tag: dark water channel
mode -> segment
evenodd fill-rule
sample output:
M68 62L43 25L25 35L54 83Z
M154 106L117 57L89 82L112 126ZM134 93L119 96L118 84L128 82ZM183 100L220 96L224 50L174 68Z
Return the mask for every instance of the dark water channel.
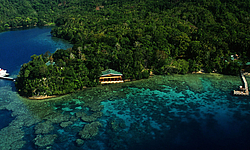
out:
M13 120L16 118L11 116L12 111L6 110L0 110L0 130L3 128L7 127L12 121Z

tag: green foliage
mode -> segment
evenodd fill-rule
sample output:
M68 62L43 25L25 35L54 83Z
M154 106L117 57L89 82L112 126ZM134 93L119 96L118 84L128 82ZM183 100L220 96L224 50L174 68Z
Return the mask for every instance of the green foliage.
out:
M21 95L28 96L51 95L55 95L66 94L85 87L86 86L92 86L97 84L92 84L94 77L93 79L92 74L89 73L89 69L85 65L86 62L80 59L75 59L71 60L69 57L69 53L68 50L58 50L48 58L48 54L39 55L39 56L35 55L31 56L31 61L21 67L18 77L15 84L18 89L18 91ZM45 65L46 61L54 61L56 65L48 65L50 66ZM55 56L55 59L50 59ZM88 78L92 77L91 80ZM94 76L99 79L99 77Z
M177 73L184 74L188 73L189 69L189 62L185 61L187 60L181 59L176 60L178 61L174 61L173 65L175 68L176 73L179 74Z
M143 70L141 74L141 78L146 79L149 77L150 73L150 71L148 70Z
M22 67L20 74L20 81L22 77L24 82L19 84L28 86L23 92L30 94L36 89L33 83L42 82L38 78L40 75L50 81L56 75L65 77L62 79L54 79L53 92L48 94L63 94L84 86L95 86L99 83L98 79L100 72L105 69L111 68L123 73L125 79L136 79L147 78L150 73L146 70L151 70L156 74L165 74L176 73L185 74L189 72L198 71L202 68L207 72L231 73L234 74L241 68L240 64L247 61L250 56L249 45L250 47L250 8L249 1L245 0L241 1L221 0L191 0L187 1L181 0L177 1L153 0L125 0L107 1L73 0L64 2L56 0L27 0L15 2L20 5L15 5L14 0L7 4L8 0L2 0L6 3L2 3L3 7L8 5L9 11L3 8L0 15L4 21L0 21L0 30L4 30L8 25L12 27L37 24L42 25L55 22L56 26L51 32L53 36L66 39L74 44L73 49L63 50L58 50L52 55L56 66L44 66L43 64L50 60L46 57L41 58L36 56L32 57L32 61ZM236 53L240 58L236 60L231 60L229 56ZM84 79L79 77L81 68L85 70ZM39 87L40 92L47 88ZM25 76L33 80L26 81ZM80 66L82 62L85 66Z
M195 0L187 2L182 0L177 3L172 2L145 0L140 0L140 4L135 1L119 1L104 3L104 8L93 12L85 12L80 15L75 15L71 13L60 18L55 23L59 26L52 30L52 34L58 37L67 39L81 47L90 47L96 51L102 53L100 59L109 60L100 64L102 68L110 67L123 72L126 78L140 78L139 75L143 68L148 68L153 70L156 74L171 73L168 63L165 59L169 56L175 60L183 59L187 60L190 59L194 61L195 65L192 64L189 71L197 70L202 67L209 72L216 70L222 72L223 67L221 57L227 57L233 54L243 55L249 57L250 53L249 49L250 39L249 20L248 1L237 2L221 1L203 1ZM161 6L164 2L168 6ZM239 8L244 7L244 9Z

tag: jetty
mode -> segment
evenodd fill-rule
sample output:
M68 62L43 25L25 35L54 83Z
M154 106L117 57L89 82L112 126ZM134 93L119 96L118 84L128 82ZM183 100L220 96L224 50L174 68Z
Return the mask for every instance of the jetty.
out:
M0 79L11 80L11 81L15 81L15 79L13 78L8 77L4 77L0 76Z
M244 75L241 70L241 73L240 73L243 84L243 86L240 86L238 91L234 90L233 93L234 95L238 95L247 96L249 95L248 84Z

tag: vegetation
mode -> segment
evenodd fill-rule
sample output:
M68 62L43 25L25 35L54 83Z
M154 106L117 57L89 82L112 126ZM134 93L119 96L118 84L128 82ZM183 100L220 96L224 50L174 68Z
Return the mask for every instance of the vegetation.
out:
M50 25L58 18L65 14L75 14L78 10L81 11L85 10L80 7L86 3L81 0L0 0L0 31L4 31L4 30L12 28L25 27L37 25L39 26Z
M17 79L16 85L21 95L32 96L37 95L35 96L44 95L57 95L69 93L75 91L75 90L84 88L86 85L90 86L94 86L98 84L98 79L92 81L94 82L89 83L89 80L94 74L99 75L100 72L90 72L93 74L90 74L88 69L81 59L74 58L73 54L71 53L71 49L66 50L68 51L62 50L57 50L52 56L48 52L42 55L37 56L35 55L31 56L31 61L26 64L23 64L19 73L19 77ZM54 61L57 62L55 65Z
M109 1L99 0L94 1L82 0L61 1L59 0L32 0L34 1L23 0L22 6L30 4L26 12L19 13L19 9L13 6L13 13L9 14L12 18L5 15L8 21L0 23L2 29L9 26L14 27L12 23L19 14L23 21L25 17L28 23L27 17L41 25L49 22L53 22L58 26L52 29L52 35L58 37L68 40L74 44L73 49L63 50L59 50L49 56L44 55L36 56L32 56L32 60L22 67L16 84L20 94L28 96L37 95L65 94L81 88L85 86L94 86L98 84L98 78L101 70L111 68L124 74L124 78L139 79L149 77L149 70L156 74L160 74L179 73L184 74L189 72L198 71L201 67L207 72L215 71L226 74L237 74L242 65L247 62L250 55L249 47L250 43L250 2L246 0L239 1L231 0L160 0L156 1L152 0L113 0ZM55 65L45 65L46 61L55 62ZM8 2L14 4L14 0ZM3 10L2 14L8 11Z

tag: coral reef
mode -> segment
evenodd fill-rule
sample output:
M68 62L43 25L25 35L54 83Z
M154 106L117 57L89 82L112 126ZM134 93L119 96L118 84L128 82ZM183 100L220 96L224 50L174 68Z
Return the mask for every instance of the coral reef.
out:
M24 127L29 127L39 122L40 120L30 112L26 105L23 102L23 98L19 97L17 93L12 91L12 88L8 86L4 87L5 88L0 87L0 109L6 109L13 112L12 113L11 115L16 118L6 127L0 130L0 149L3 150L13 150L20 149L25 145L26 141L23 140L25 133L22 129Z
M77 146L80 146L84 144L84 140L80 139L77 139L76 142Z
M79 132L79 136L80 135L82 139L86 140L91 139L98 134L99 130L98 126L99 127L100 127L103 125L99 122L92 122L92 123L85 125L82 131Z
M47 134L51 131L54 130L54 126L53 126L51 121L45 121L45 122L37 124L34 129L35 129L35 134Z
M101 111L102 110L104 106L102 105L98 105L100 104L96 105L93 105L89 108L91 108L91 111Z
M247 116L239 111L237 114L232 111L237 100L237 109L249 111L248 103L249 99L240 97L231 98L229 91L241 84L239 77L211 74L191 74L189 75L154 76L146 80L139 80L122 84L99 86L92 88L59 98L40 101L25 100L16 96L16 93L4 91L0 95L0 109L6 109L14 112L11 115L16 118L7 126L0 131L0 146L1 150L18 149L22 149L30 143L34 142L38 149L74 148L89 149L97 149L101 147L104 149L133 149L135 145L153 143L162 139L167 143L173 142L177 135L184 136L179 130L187 126L187 130L182 130L183 133L192 132L192 123L197 124L202 121L209 120L215 126L221 123L219 115L226 117L234 114L234 118L238 117L247 120ZM29 133L34 135L27 140ZM195 140L195 134L190 136ZM228 115L223 116L223 112ZM29 127L29 132L26 131Z
M23 148L23 147L26 143L26 141L20 140L16 141L15 140L12 144L11 142L11 150L15 150ZM4 150L3 148L2 150Z
M37 135L35 139L34 138L35 144L36 145L40 147L48 146L53 144L55 139L57 138L57 135L55 134L51 135L44 135L46 136L41 135Z
M74 116L71 116L70 118L70 122L71 120L73 122L78 120L78 117Z
M7 127L6 127L1 130L0 131L0 146L1 150L18 149L22 148L23 146L26 142L21 139L24 137L24 133L19 127L13 126L9 126Z
M115 132L116 132L125 128L126 126L125 121L122 119L112 119L114 118L110 119L107 123L108 123L107 126L108 128Z
M73 122L71 121L66 121L68 122L63 122L59 125L63 128L64 128L68 126L73 124Z
M78 112L77 111L76 116L81 118L84 122L92 122L96 120L98 118L102 116L102 112L96 112L89 116L85 113L83 112Z
M58 113L54 113L50 115L44 118L44 119L48 119L49 120L53 123L58 123L56 124L67 121L71 118L70 117L69 115L65 115Z

